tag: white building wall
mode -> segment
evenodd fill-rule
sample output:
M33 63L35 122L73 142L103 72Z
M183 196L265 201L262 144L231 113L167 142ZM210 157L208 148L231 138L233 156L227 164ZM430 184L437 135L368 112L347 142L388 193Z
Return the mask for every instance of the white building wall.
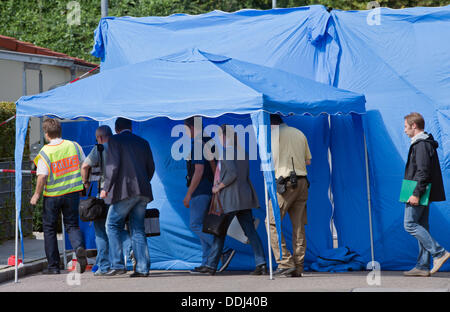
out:
M23 71L24 63L22 62L0 59L0 101L9 101L14 102L20 98L23 94ZM71 76L70 69L66 67L53 66L49 65L40 65L40 70L42 71L43 83L43 91L47 91L51 87L61 83L65 83L71 81ZM27 87L27 95L31 95L39 93L39 70L26 69ZM82 75L84 71L77 70L77 76Z
M13 102L17 100L22 94L22 77L23 63L14 61L4 60L0 59L0 101L8 101Z

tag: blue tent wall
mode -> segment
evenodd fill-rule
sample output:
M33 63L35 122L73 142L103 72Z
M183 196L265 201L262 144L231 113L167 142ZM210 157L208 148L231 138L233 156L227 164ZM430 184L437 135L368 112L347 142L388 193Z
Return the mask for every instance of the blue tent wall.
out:
M333 159L333 189L335 193L335 214L340 244L351 247L369 261L368 224L364 168L362 158L362 136L354 133L364 125L369 155L375 246L375 259L380 262L382 269L408 269L415 263L418 243L403 230L403 205L398 202L398 193L409 142L403 131L403 116L414 110L424 113L428 129L440 143L439 153L447 197L450 193L450 82L448 69L450 65L450 42L441 39L449 37L450 7L395 10L381 9L381 25L367 24L368 11L356 11L346 12L334 10L329 13L320 5L305 8L261 11L247 10L234 13L213 12L198 16L177 15L166 18L108 18L102 20L96 33L95 54L102 57L102 70L176 52L183 48L197 47L210 52L236 57L242 60L280 68L342 88L366 94L367 108L371 109L361 122L351 117L331 116L331 134L326 134L327 124L319 120L314 126L303 120L297 124L307 135L310 141L330 139ZM433 204L430 217L431 232L445 248L450 249L449 235L450 213L448 202ZM328 247L328 243L320 238L325 225L308 222L308 230L314 228L318 231L307 235L309 245L308 254L314 255L314 245L319 241L317 249ZM321 204L325 197L319 195L319 202L308 202L309 211L318 207L325 209L324 220L328 218L329 203ZM313 167L318 154L319 159L327 152L325 148L313 152ZM325 189L329 184L326 179L319 185L312 185L311 189ZM351 201L344 201L346 193L354 196ZM354 172L351 165L361 169ZM317 129L324 130L315 136ZM450 270L449 263L443 269ZM318 197L311 193L311 199Z
M450 6L440 8L420 8L397 10L382 8L380 12L380 25L369 25L366 20L370 11L355 11L349 12L333 10L331 14L335 23L341 54L337 64L335 86L366 94L368 112L364 119L370 163L375 250L376 260L380 262L383 269L399 270L409 268L415 263L418 252L417 241L403 230L403 204L398 202L398 196L409 146L409 139L403 132L404 116L413 111L423 113L426 123L426 131L431 132L440 145L438 149L447 197L450 196L450 146L448 138L449 119L445 117L450 103L450 54L450 42L441 38L450 37ZM431 233L445 249L450 249L450 213L448 201L431 205L430 222ZM343 219L337 224L340 236L345 239L342 243L351 246L364 255L371 253L367 248L367 242L361 241L350 225L354 224L353 220ZM342 215L354 214L354 208L343 205L339 210ZM347 128L342 129L345 138L353 132L350 124L346 123ZM442 270L450 270L450 264L446 264Z
M95 41L92 54L101 58L101 69L106 70L176 53L185 48L197 48L210 53L222 55L257 64L277 68L322 82L330 82L329 72L333 71L324 60L324 56L337 56L336 46L332 43L328 45L329 37L326 31L330 15L322 5L308 7L262 11L254 10L244 10L232 13L217 11L199 15L190 15L178 14L167 17L111 17L103 18L95 32Z
M167 118L158 118L143 122L133 122L133 131L149 141L155 157L156 171L152 184L155 199L147 207L160 209L161 236L148 238L152 269L183 269L192 268L201 262L201 247L198 239L189 227L189 209L185 208L182 203L186 191L185 180L186 169L184 160L175 161L170 154L172 144L178 139L170 136L172 127L183 122L171 120ZM319 204L308 210L308 224L306 228L306 236L310 239L305 263L307 267L315 260L319 252L332 246L331 234L329 228L329 218L331 214L331 208L329 203L326 199L328 190L327 183L323 184L330 177L327 170L328 162L324 151L328 145L328 122L326 116L313 117L309 116L296 116L287 118L288 123L304 130L306 135L317 138L311 142L311 151L313 155L317 155L310 169L311 192L310 197L312 201ZM266 256L268 255L265 222L264 187L259 158L250 162L251 179L259 197L261 208L253 210L254 216L261 220L257 230L263 242ZM226 245L237 250L237 254L230 265L230 270L250 270L255 266L251 247L228 237L226 241ZM251 125L251 119L249 115L240 115L229 114L216 118L203 118L204 126L211 124L239 124L244 126ZM80 133L72 127L73 136L78 135L80 140L85 141L87 136L94 136L95 128ZM289 243L291 236L289 216L284 220L286 237ZM63 133L67 134L69 129L65 128ZM325 154L325 158L319 156Z
M417 242L403 230L403 205L397 201L409 144L409 140L403 132L403 116L412 111L420 111L426 119L426 130L432 133L440 145L438 149L447 196L450 196L450 81L449 77L450 59L450 42L442 39L450 36L450 6L438 8L416 8L397 10L381 8L380 25L370 25L368 18L377 11L347 11L333 10L329 14L322 5L301 8L262 11L248 10L232 13L214 12L197 16L176 15L164 18L108 18L101 21L97 30L93 54L101 57L104 69L163 55L180 48L194 46L214 53L229 55L244 60L280 68L323 82L367 95L368 114L359 121L352 117L332 116L331 121L331 148L333 163L333 184L336 224L340 245L350 247L362 255L365 260L370 261L370 250L366 188L363 152L363 137L359 133L364 124L369 156L369 166L375 246L375 259L380 262L383 269L406 269L414 265L417 253ZM430 219L431 232L445 248L450 249L450 212L448 202L432 204ZM450 263L442 268L449 271ZM362 170L354 171L351 167L358 167ZM352 195L351 203L345 198ZM247 38L252 38L250 46Z
M148 243L152 269L188 269L197 266L201 261L201 247L198 239L189 227L189 210L183 206L182 201L187 189L185 185L186 166L184 160L176 161L171 157L171 146L178 138L171 138L171 131L174 126L183 123L165 118L157 118L144 122L133 122L133 131L150 142L156 165L156 172L152 182L154 200L146 208L156 208L160 210L161 236L148 238ZM309 168L309 178L311 186L308 204L308 224L306 228L306 235L308 240L305 264L307 269L321 251L332 247L332 239L329 224L331 213L331 207L327 197L330 176L326 151L329 143L328 117L322 115L317 117L305 116L292 116L286 118L287 123L304 131L305 135L311 138L310 148L314 158L313 165ZM99 123L95 121L63 123L63 136L67 139L74 140L80 143L86 156L95 145L95 130ZM260 169L260 160L260 159L250 161L250 177L259 197L261 208L253 210L254 217L261 219L257 230L263 242L266 258L268 254L265 224L264 181ZM250 245L245 245L227 236L226 246L237 250L237 254L229 266L230 270L251 270L254 266L253 252ZM251 125L251 119L249 115L240 115L228 114L217 118L203 118L204 127L210 124L220 125L224 123L245 126ZM87 248L95 248L95 235L92 223L79 221ZM290 243L292 237L289 215L283 221L285 229L284 233L288 243L288 248L292 251ZM66 248L71 250L71 246L66 234ZM245 146L248 150L248 140Z
M96 42L92 54L102 57L102 71L177 52L181 49L195 47L202 50L238 58L242 60L290 71L315 80L331 84L334 80L334 69L327 60L332 59L337 60L339 49L334 39L335 33L327 27L331 17L322 5L301 8L263 11L247 10L234 13L214 12L197 16L178 15L169 17L121 18L109 17L101 21L96 33ZM323 116L316 118L304 117L288 117L289 123L304 131L313 147L313 163L309 173L312 184L308 204L308 224L306 228L308 243L307 262L314 262L319 252L332 247L332 239L330 230L331 204L328 198L328 191L330 176L327 155L329 143L329 130L327 118ZM284 220L284 230L289 248L291 248L291 229L289 217ZM346 159L353 165L352 155L347 155ZM361 194L365 192L364 184L360 184ZM365 170L361 166L353 170ZM155 46L155 42L165 43ZM247 43L251 36L252 44ZM259 201L264 202L262 194Z
M296 119L290 120L311 130L309 135L315 143L319 143L314 162L319 166L317 184L312 192L313 209L312 226L313 234L308 233L314 243L309 245L313 251L308 254L313 259L322 250L331 246L329 227L330 210L326 192L329 185L329 170L325 156L329 144L328 135L328 125L321 113L326 112L334 114L355 112L364 113L364 96L335 88L279 70L239 61L225 57L209 54L205 59L205 53L190 48L187 52L178 53L169 57L131 65L106 71L78 82L36 95L23 97L17 101L17 116L40 116L49 114L70 119L85 116L105 123L105 118L114 118L114 116L125 116L132 119L147 120L163 115L178 120L194 114L205 114L209 116L221 116L231 111L241 115L251 111L251 119L247 117L248 131L258 137L258 153L269 156L261 161L261 166L266 168L270 165L270 149L269 114L263 110L277 112L319 115L319 118L308 117L304 120ZM157 166L164 172L153 181L162 197L154 202L152 207L170 210L166 205L181 204L181 199L175 201L167 195L170 191L180 195L186 192L186 187L175 186L166 191L166 186L174 182L166 183L167 176L171 176L171 171L166 170L170 165L169 131L163 133L166 127L153 126L140 133L144 137L149 136L149 141L163 142L159 155L166 156ZM70 122L63 126L63 137L79 141L83 147L93 146L94 130L99 123L91 122L85 124ZM271 200L276 200L273 172L271 168L262 171ZM186 267L185 258L174 257L169 260L159 259L166 267ZM278 210L274 209L275 219L279 230ZM178 177L186 175L182 173L173 177L173 181L181 182ZM198 80L188 79L191 84L186 86L186 77L194 77ZM162 247L155 248L155 255L161 254ZM92 228L84 228L82 223L82 229L92 234ZM177 230L181 227L169 227L168 231ZM171 255L173 251L169 249L162 252ZM178 246L174 246L175 254L179 253ZM176 92L173 101L167 99ZM149 90L147 85L151 85L153 89ZM152 140L150 135L157 135ZM214 58L214 66L210 58ZM165 111L168 106L171 110Z

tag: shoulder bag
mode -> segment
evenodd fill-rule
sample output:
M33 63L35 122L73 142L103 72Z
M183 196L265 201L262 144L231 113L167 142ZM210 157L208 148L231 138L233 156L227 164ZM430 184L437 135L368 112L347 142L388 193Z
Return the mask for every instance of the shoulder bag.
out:
M226 234L228 225L227 222L227 217L224 213L222 205L219 198L218 194L213 194L210 204L209 212L205 217L203 221L203 226L202 231L206 233L212 234L223 238Z

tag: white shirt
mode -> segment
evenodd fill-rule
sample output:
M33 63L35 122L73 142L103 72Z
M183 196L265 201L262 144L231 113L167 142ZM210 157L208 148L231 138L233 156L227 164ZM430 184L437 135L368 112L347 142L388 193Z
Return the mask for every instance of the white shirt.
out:
M45 162L42 158L39 158L36 171L36 175L43 175L48 176L49 174L48 168ZM60 144L63 140L62 138L55 138L57 139L52 139L48 145L53 146L51 145L56 145ZM82 149L80 149L80 155L81 159L78 161L80 161L80 165L85 159L85 155Z
M417 140L422 139L426 139L430 136L423 131L417 134L413 137L411 139L411 145L417 141Z

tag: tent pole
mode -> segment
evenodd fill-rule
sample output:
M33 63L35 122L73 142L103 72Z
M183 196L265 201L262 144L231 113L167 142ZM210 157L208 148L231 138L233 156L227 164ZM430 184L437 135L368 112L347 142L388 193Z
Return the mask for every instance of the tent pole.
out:
M330 180L329 184L328 195L332 210L332 213L330 221L330 231L332 235L332 244L333 248L338 248L337 243L335 247L335 234L337 238L337 233L335 233L335 227L334 220L335 210L334 199L332 189L332 177L333 173L332 160L331 147L329 141L328 148L328 162L330 170ZM332 116L328 115L328 123L330 134L331 132L331 117Z
M264 177L265 194L266 214L266 226L267 230L268 246L269 269L269 280L273 280L272 260L271 240L270 227L269 216L270 218L269 211L269 206L268 191L266 181Z
M368 154L365 133L364 135L364 143L365 157L366 177L367 194L368 198L368 205L369 219L370 233L371 253L371 260L372 258L371 267L373 271L375 269L374 260L375 262L374 253L373 231L372 222L371 203L370 182L369 173Z
M15 283L18 283L18 230L19 214L17 209L16 207L16 211L15 234Z

